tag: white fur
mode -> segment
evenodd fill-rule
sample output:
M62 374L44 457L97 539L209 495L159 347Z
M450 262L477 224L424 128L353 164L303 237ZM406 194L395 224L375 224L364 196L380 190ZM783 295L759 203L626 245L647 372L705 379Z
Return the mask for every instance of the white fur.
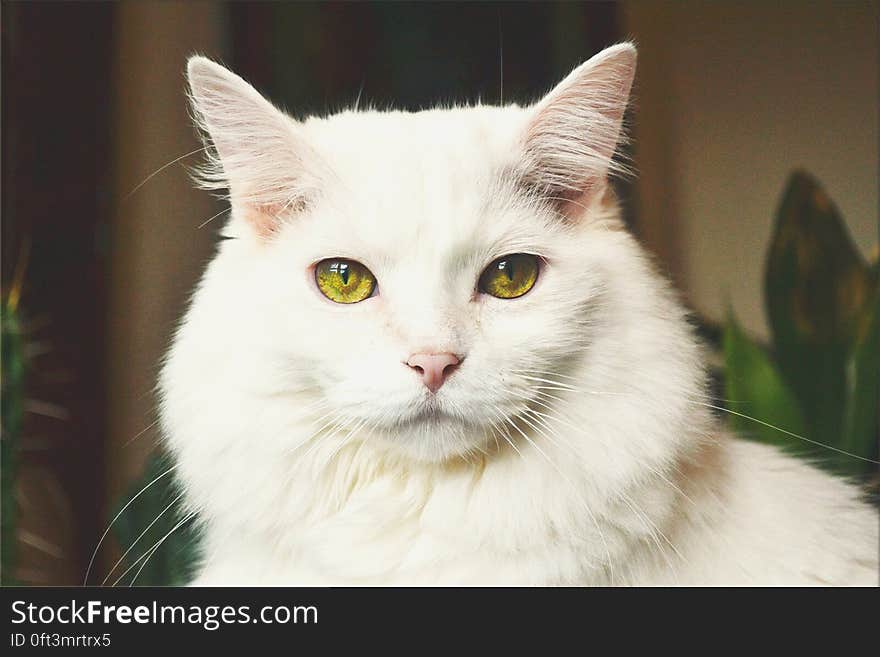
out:
M708 411L700 351L677 300L620 223L605 184L634 68L634 49L624 43L585 64L535 107L469 107L410 113L365 111L295 122L274 109L238 77L200 57L189 64L196 116L217 149L209 181L230 186L233 212L217 255L209 266L174 342L161 377L163 427L192 509L198 513L207 539L198 584L877 584L877 516L854 488L774 449L728 437ZM379 294L354 306L333 304L318 293L309 267L334 255L357 259L378 277ZM516 252L536 253L546 260L534 290L519 299L502 300L475 293L477 277L494 258ZM408 354L426 350L455 352L465 359L434 398L404 362ZM582 190L573 212L540 190Z

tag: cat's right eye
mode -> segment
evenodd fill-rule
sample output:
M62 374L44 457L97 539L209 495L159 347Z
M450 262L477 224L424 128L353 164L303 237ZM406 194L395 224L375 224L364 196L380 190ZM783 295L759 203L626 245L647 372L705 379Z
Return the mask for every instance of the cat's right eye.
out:
M318 288L325 297L337 303L348 304L360 302L372 296L376 286L376 279L370 270L362 264L356 261L345 259L330 258L319 262L315 268L315 278Z

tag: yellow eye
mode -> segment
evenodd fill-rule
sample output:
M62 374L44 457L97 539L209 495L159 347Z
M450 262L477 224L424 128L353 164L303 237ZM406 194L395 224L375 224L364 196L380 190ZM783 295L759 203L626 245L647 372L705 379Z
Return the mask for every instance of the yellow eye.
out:
M504 256L492 262L481 274L479 282L479 290L496 298L509 299L519 297L527 293L535 284L538 274L538 257L533 255L520 253Z
M350 304L362 301L370 297L375 289L376 281L374 275L363 265L355 261L342 259L327 259L318 263L315 269L315 277L318 288L327 298L337 303Z

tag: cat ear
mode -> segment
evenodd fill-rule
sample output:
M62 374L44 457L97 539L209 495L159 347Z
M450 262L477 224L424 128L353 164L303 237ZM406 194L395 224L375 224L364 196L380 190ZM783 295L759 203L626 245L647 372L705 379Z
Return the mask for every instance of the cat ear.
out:
M636 49L631 43L622 43L606 49L578 67L532 108L524 139L524 181L548 197L555 198L570 211L575 205L582 206L605 189L608 173L623 172L627 169L613 158L621 135L622 120L628 101L636 66Z
M196 177L202 187L215 190L228 189L234 213L241 213L261 235L271 233L277 226L280 216L302 209L319 190L318 159L299 134L297 123L267 101L248 83L223 67L200 55L188 60L188 79L194 120L203 133L208 155L208 164L196 172Z

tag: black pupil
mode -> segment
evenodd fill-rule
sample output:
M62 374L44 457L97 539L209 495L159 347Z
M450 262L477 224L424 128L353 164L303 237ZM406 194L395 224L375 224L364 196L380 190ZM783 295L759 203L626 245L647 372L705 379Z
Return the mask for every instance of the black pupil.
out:
M512 261L508 260L501 260L498 264L498 269L506 274L509 281L512 281L514 277L514 272L513 265Z
M339 275L342 279L344 284L347 285L349 281L350 273L350 269L348 264L343 262L339 262L331 264L331 270L335 270Z

